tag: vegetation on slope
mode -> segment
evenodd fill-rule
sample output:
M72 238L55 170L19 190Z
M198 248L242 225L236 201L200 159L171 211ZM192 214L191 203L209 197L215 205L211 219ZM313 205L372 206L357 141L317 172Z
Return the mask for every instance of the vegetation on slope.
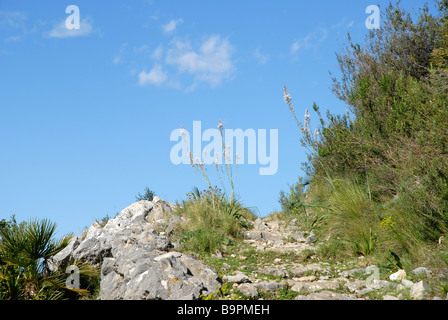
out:
M328 112L323 118L317 105L312 106L319 121L314 131L308 109L303 124L297 119L291 98L285 87L285 99L302 133L302 145L309 149L308 162L303 166L310 184L303 184L301 180L287 192L281 192L280 202L285 211L298 213L306 221L319 222L317 231L331 236L333 240L343 244L341 251L349 252L353 255L364 255L379 263L394 263L399 259L401 263L413 264L421 262L445 266L448 260L447 240L448 230L448 19L448 1L438 1L435 15L431 14L428 6L422 7L415 18L397 6L390 5L383 15L384 24L381 29L370 31L363 45L353 43L349 36L349 43L337 57L342 75L339 79L333 77L333 91L350 109L346 115L334 115Z

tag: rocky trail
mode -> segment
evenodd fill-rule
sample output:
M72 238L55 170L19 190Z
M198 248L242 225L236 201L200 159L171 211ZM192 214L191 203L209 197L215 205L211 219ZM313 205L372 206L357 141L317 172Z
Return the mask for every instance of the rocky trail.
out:
M338 263L319 262L313 254L322 242L312 233L308 234L298 229L294 219L288 223L280 220L272 220L268 217L264 219L256 219L252 230L245 233L244 242L251 246L260 255L277 256L279 257L256 265L256 270L249 273L244 271L247 267L243 263L238 271L233 275L224 276L225 281L233 282L233 287L244 295L254 299L262 298L263 294L269 298L286 298L298 300L356 300L381 299L385 300L416 299L442 299L441 297L432 295L433 290L426 281L422 280L415 282L408 280L404 270L388 275L381 276L376 266L362 266L366 264L361 259ZM423 267L411 271L413 279L423 278L427 279L432 277L431 271ZM248 259L243 255L243 260Z
M99 268L101 277L100 290L96 299L103 300L129 299L133 300L152 299L230 299L331 300L351 300L448 299L437 287L437 280L447 274L433 274L431 270L423 267L408 271L400 270L392 274L381 274L376 266L366 265L362 258L343 262L321 261L314 253L326 240L300 230L294 219L290 221L275 220L271 217L256 220L245 233L241 244L224 246L222 251L217 250L212 256L201 259L184 252L178 243L170 237L176 225L184 222L183 218L173 214L175 206L156 197L153 202L139 201L126 208L116 217L103 226L95 223L78 237L74 237L66 248L51 259L50 268L54 269L80 261L85 261Z

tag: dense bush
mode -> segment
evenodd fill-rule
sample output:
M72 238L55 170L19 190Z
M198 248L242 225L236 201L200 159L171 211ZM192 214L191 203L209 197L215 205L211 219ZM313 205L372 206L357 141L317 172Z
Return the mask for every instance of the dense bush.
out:
M422 7L414 19L398 5L390 5L382 16L384 23L381 29L370 31L363 46L353 43L349 36L349 43L337 57L342 75L338 78L333 78L333 92L350 107L347 115L334 115L328 112L324 118L316 104L312 107L319 120L319 125L313 133L310 127L310 116L307 112L303 126L296 118L290 97L285 88L285 99L302 131L302 144L310 150L305 170L310 179L307 197L318 200L329 208L323 226L326 230L352 244L353 253L367 255L387 249L416 261L438 254L446 262L447 255L442 250L444 237L448 232L448 16L448 1L438 1L435 15L431 14L428 6Z

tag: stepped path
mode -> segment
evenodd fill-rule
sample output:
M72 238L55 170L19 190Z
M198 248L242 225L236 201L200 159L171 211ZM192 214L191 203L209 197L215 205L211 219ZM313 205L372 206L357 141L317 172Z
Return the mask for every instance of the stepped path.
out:
M231 252L222 253L217 251L214 257L223 261L220 265L225 274L223 277L224 283L231 284L233 295L228 295L229 299L243 298L256 299L332 300L356 300L381 299L388 300L411 299L439 299L446 298L430 294L431 290L426 282L421 281L415 283L407 279L398 278L394 281L389 280L390 274L380 275L378 267L366 265L365 259L354 259L342 262L331 261L325 262L316 253L319 248L326 243L326 239L319 239L312 233L303 232L296 224L296 218L290 221L276 220L269 218L258 219L253 223L253 228L244 233L244 246Z

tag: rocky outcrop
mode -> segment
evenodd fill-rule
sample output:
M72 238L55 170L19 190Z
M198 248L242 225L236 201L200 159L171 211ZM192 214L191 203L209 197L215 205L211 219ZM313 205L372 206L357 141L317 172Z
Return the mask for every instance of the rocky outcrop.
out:
M115 219L110 219L103 228L96 222L79 237L74 237L66 248L51 259L50 268L54 268L68 261L85 261L101 269L100 293L98 299L103 300L115 300L122 299L129 300L158 299L171 300L198 299L201 294L206 296L220 287L222 282L215 271L192 257L175 251L177 244L171 242L168 236L176 223L182 223L183 219L171 213L175 206L156 197L152 202L143 200L126 207Z
M213 254L211 263L217 267L222 275L225 286L215 270L193 257L180 252L179 245L172 240L171 234L177 224L183 223L184 219L173 214L175 206L156 197L153 201L139 201L126 208L116 217L103 226L96 222L79 237L74 237L66 248L53 257L50 262L50 269L78 261L85 261L99 268L101 277L99 299L106 300L131 300L154 299L178 300L195 299L217 293L209 298L229 299L242 297L252 299L268 299L272 297L302 300L361 300L381 298L385 300L410 299L444 299L444 296L435 295L432 278L436 275L430 270L421 266L411 271L400 270L386 274L374 265L367 266L362 258L345 261L324 262L318 257L317 249L328 240L311 232L301 231L294 219L287 221L260 218L250 223L251 227L242 233L244 245L233 247L224 246ZM446 282L448 274L436 276Z

